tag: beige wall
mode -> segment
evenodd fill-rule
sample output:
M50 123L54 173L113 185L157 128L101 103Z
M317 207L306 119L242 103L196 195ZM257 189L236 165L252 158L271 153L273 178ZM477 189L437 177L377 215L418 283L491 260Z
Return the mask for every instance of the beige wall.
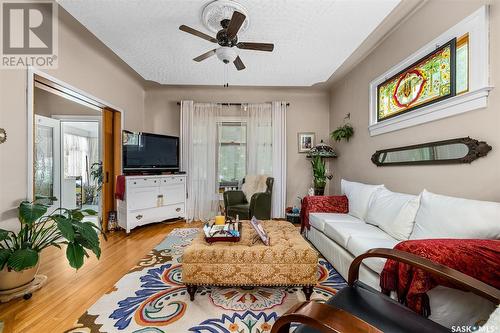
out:
M496 87L490 94L487 108L382 135L371 137L368 132L369 113L368 98L369 82L399 62L474 11L484 3L491 3L490 24L490 73L492 86L500 73L500 1L476 1L472 0L452 1L431 0L406 21L364 60L333 87L331 94L331 104L330 125L332 130L338 126L347 112L351 112L351 121L356 132L350 142L336 145L340 156L334 163L335 181L332 185L334 193L339 191L339 178L343 178L370 183L383 183L392 190L418 194L423 188L440 193L471 198L500 201L500 87ZM430 166L392 167L376 167L370 160L371 155L378 149L440 140L468 136L486 141L494 147L488 156L470 164Z
M282 100L290 103L288 110L287 123L287 205L298 204L297 196L304 196L311 185L312 178L310 165L304 154L297 153L297 132L315 132L317 140L328 139L329 127L329 97L328 92L310 88L297 89L293 88L253 88L231 87L227 88L217 87L166 87L146 91L145 105L144 130L162 134L179 135L179 107L176 102L185 99L201 102L267 102L277 100Z
M144 91L141 79L113 53L78 23L63 9L59 7L59 69L45 71L49 74L72 85L125 111L125 126L130 129L138 130L142 129L144 100ZM16 208L20 201L27 197L27 161L27 117L26 102L27 70L0 70L0 127L5 128L9 137L6 143L0 145L0 228L10 228L17 225L16 218Z
M82 115L91 116L102 116L101 111L96 110L55 94L39 88L34 88L34 112L35 114L47 117L51 117L55 115L77 115L84 116Z

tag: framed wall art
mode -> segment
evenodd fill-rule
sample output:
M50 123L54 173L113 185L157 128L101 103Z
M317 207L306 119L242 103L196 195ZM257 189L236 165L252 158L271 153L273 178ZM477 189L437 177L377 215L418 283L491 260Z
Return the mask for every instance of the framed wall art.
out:
M311 132L302 132L298 133L298 152L301 153L308 153L315 145L315 133Z
M393 76L389 78L377 86L377 122L385 120L416 109L454 96L456 95L456 54L457 38L453 39Z

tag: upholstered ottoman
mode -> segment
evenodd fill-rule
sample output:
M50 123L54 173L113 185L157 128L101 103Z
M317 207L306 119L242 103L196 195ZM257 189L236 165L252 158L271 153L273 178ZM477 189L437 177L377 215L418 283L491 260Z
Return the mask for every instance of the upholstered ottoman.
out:
M206 242L202 231L184 251L182 258L182 276L183 282L187 287L191 300L193 300L198 286L249 286L301 286L308 301L313 290L313 286L317 284L317 272L318 254L303 238L296 227L285 221L263 221L262 224L270 239L270 246L264 245L260 239L255 240L257 235L248 221L242 221L241 241L235 243L225 242L218 242L210 244Z

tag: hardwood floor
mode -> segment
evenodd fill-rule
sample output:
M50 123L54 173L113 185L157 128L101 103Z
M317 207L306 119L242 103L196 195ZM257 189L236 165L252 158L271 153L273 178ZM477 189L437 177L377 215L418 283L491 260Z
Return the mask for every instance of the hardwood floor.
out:
M84 266L77 272L68 265L64 249L50 248L45 250L42 254L39 274L48 275L47 284L34 293L32 298L28 300L18 299L0 305L0 320L4 321L4 333L19 332L31 332L42 333L63 332L72 327L80 316L107 291L145 255L165 238L167 234L175 228L192 227L199 227L201 224L187 224L183 221L172 224L159 223L134 229L128 236L122 231L109 233L107 241L101 241L102 254L100 261L93 257L86 259Z

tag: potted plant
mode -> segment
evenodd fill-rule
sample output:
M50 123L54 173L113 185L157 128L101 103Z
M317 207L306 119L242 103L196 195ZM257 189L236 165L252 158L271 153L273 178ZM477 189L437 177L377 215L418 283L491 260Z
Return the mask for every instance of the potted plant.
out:
M331 133L331 138L338 142L344 139L347 141L353 136L354 132L354 130L351 124L347 123L339 127Z
M314 156L311 161L312 167L313 175L314 195L324 195L324 191L327 181L332 178L332 175L327 175L326 164L322 157L318 156Z
M84 257L89 257L87 250L92 251L99 259L101 252L98 234L100 228L92 223L82 221L86 215L97 215L95 211L87 209L86 210L59 208L47 215L48 206L36 201L32 202L24 201L20 203L18 210L18 216L21 228L17 232L0 229L0 290L12 290L21 288L29 284L34 278L38 270L40 255L43 249L52 246L59 248L64 244L66 248L66 256L71 267L78 269L84 264Z

